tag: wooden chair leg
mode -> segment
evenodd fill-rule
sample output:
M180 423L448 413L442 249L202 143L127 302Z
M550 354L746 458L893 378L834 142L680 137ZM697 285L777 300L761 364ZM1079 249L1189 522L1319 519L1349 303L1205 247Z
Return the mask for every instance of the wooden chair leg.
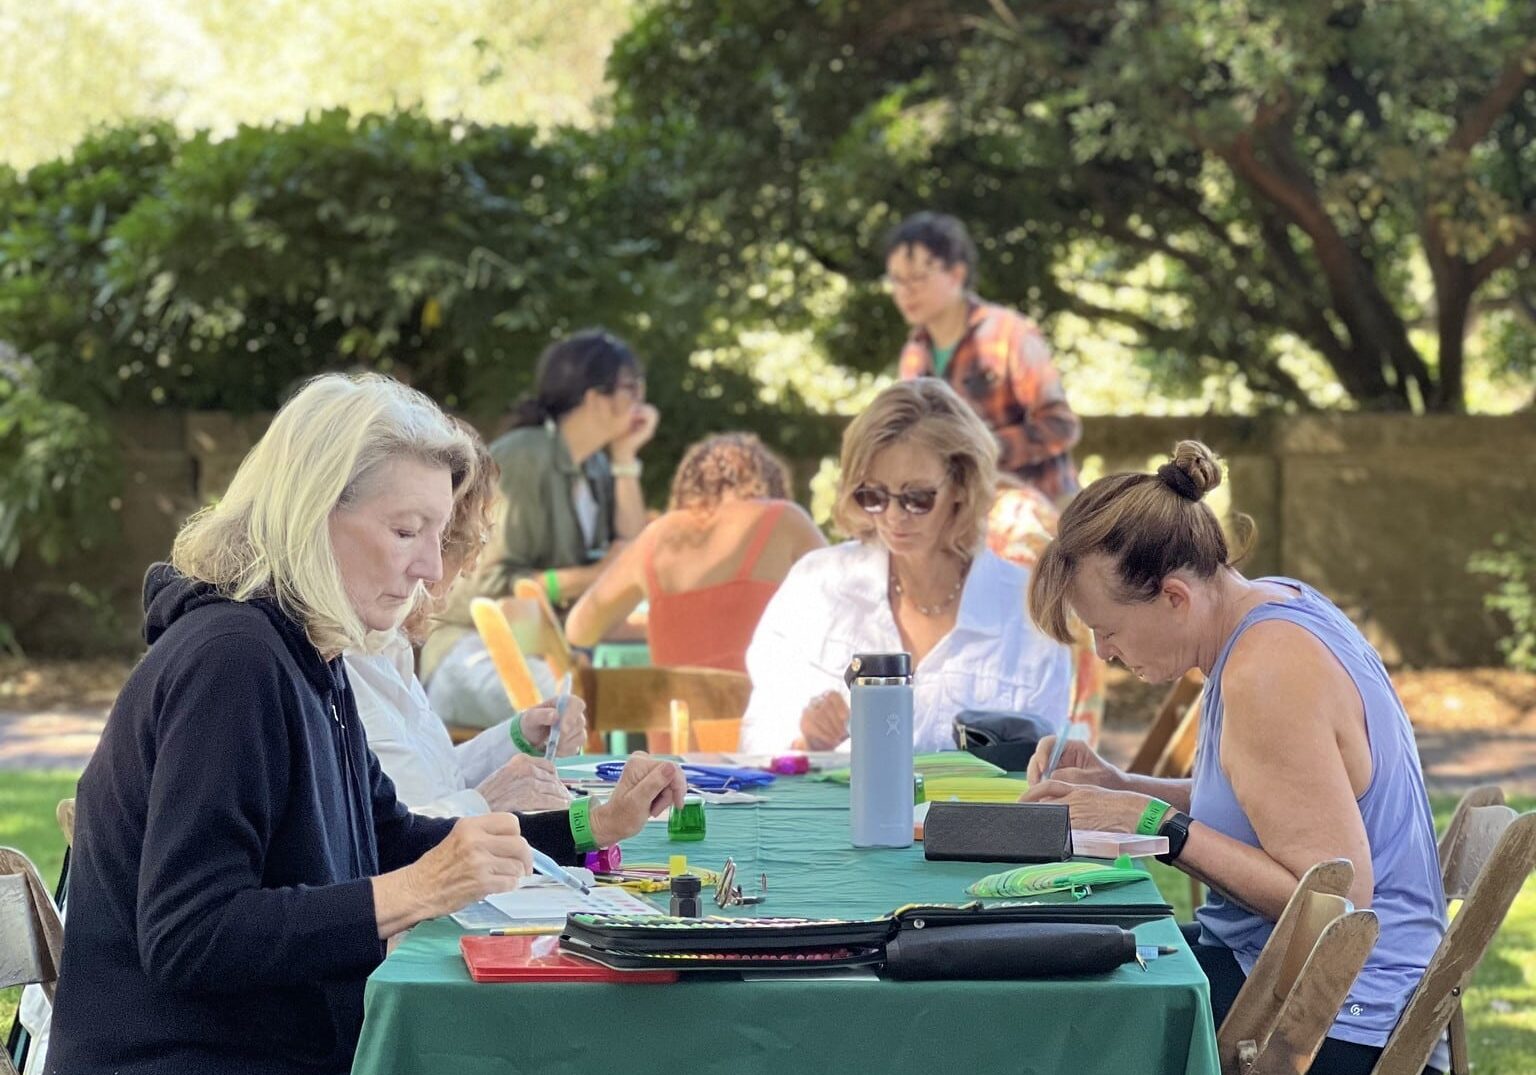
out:
M1450 1070L1447 1075L1470 1075L1470 1061L1465 1019L1460 998L1456 998L1448 1025L1450 1061Z

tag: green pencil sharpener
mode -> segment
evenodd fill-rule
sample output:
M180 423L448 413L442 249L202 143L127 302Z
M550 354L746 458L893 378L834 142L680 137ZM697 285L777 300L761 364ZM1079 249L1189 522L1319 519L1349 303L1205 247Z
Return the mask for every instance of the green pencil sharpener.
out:
M668 821L669 840L683 842L694 842L704 840L706 833L706 822L704 804L699 795L685 795L682 807L672 807Z

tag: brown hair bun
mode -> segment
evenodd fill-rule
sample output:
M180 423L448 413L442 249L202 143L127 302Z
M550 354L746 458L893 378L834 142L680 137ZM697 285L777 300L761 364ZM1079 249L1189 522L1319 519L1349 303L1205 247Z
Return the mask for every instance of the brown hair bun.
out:
M1204 495L1220 485L1222 480L1220 464L1214 452L1201 442L1193 440L1183 440L1176 445L1170 462L1158 468L1157 476L1182 497L1191 501L1200 501Z

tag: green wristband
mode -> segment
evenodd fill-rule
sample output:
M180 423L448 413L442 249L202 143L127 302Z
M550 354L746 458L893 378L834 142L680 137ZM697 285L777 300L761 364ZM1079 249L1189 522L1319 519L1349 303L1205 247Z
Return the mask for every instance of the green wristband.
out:
M523 754L539 757L543 757L544 751L528 741L521 729L521 713L513 717L509 723L509 733L514 746Z
M592 807L591 796L581 796L574 801L568 810L569 822L577 853L599 850L598 844L593 836L590 819L590 811Z
M1169 803L1154 798L1147 805L1136 827L1137 834L1147 836L1156 835L1164 816L1171 808Z
M561 588L556 569L550 568L545 571L543 576L547 596L552 606L558 607L561 602Z

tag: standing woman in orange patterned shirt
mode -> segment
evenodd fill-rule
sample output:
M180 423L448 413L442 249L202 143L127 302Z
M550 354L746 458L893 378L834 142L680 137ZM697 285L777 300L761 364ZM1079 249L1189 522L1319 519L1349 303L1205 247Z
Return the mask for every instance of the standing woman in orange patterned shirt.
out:
M1081 437L1081 423L1068 404L1048 346L1038 326L1020 312L981 300L973 290L977 259L976 248L962 223L953 216L924 212L905 219L887 238L885 285L912 332L902 352L899 367L902 380L931 375L946 380L978 413L999 442L999 470L1012 474L1058 503L1078 491L1077 473L1069 452Z

